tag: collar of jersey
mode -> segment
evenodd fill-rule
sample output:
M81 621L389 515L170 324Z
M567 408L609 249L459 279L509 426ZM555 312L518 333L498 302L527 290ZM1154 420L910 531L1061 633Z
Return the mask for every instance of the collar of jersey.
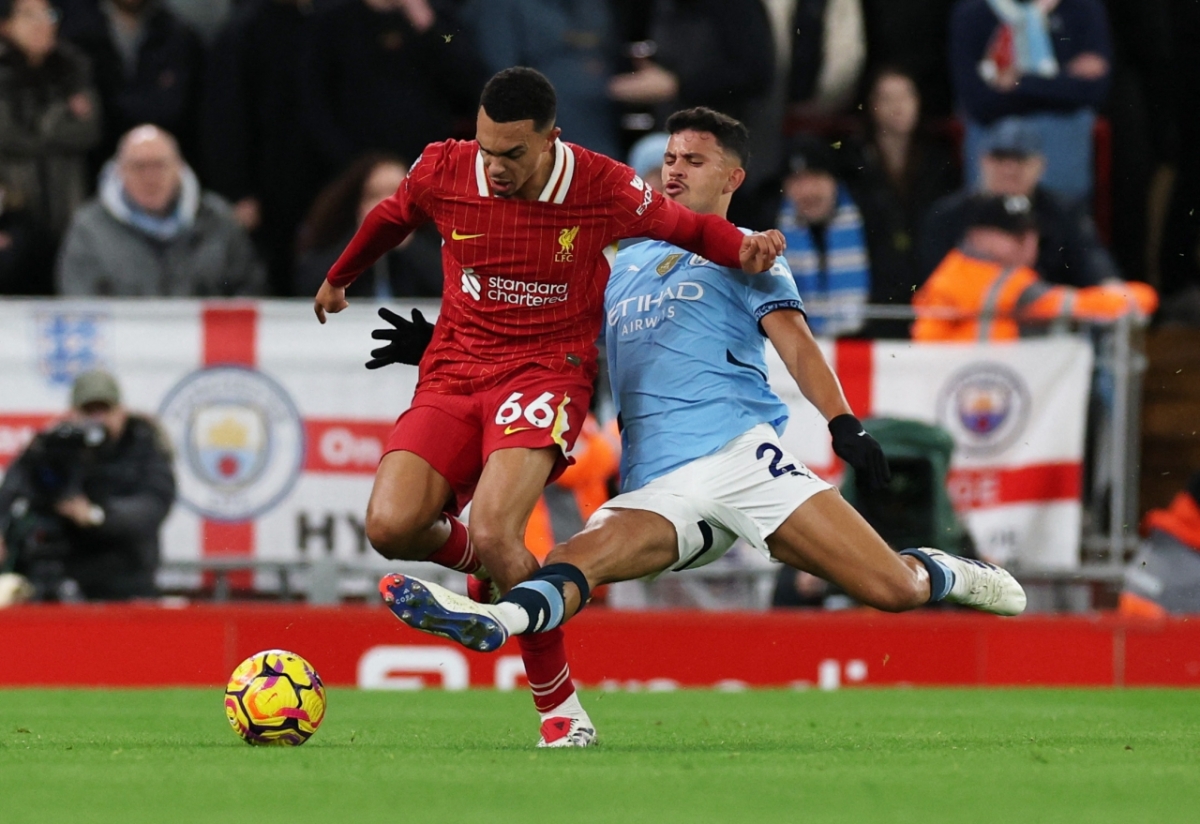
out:
M555 158L551 174L545 186L537 198L539 202L563 203L572 181L576 163L574 153L571 147L560 140L556 140L554 148ZM475 163L476 179L479 197L493 197L485 170L482 153L477 151Z

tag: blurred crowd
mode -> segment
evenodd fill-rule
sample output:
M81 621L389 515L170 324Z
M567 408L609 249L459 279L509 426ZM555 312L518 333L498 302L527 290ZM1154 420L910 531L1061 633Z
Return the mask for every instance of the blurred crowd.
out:
M1012 292L1012 307L1045 318L1086 306L1101 316L1117 305L1154 310L1151 293L1121 286L1127 280L1148 281L1163 295L1163 315L1200 324L1200 155L1200 4L1192 0L52 0L0 0L0 294L155 296L311 295L367 211L395 189L425 144L448 137L471 138L479 92L490 74L509 65L533 65L556 85L563 138L628 162L649 175L661 164L664 118L678 108L704 104L745 120L754 137L748 179L733 201L731 220L753 229L777 227L787 233L789 262L819 331L831 335L907 335L908 320L867 317L867 304L977 309L973 303L1016 267L1028 288ZM414 235L353 286L360 294L379 298L440 295L439 237L432 228ZM1042 297L1057 288L1099 290L1093 301ZM940 330L933 336L972 336L979 330Z

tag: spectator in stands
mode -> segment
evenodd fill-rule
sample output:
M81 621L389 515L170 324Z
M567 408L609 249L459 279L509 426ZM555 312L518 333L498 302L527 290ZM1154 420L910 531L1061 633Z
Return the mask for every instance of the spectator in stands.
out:
M207 74L202 137L206 185L234 204L234 214L256 240L268 264L272 288L275 294L291 294L296 230L321 184L311 143L305 138L299 93L301 31L312 9L308 0L273 0L252 3L236 14L218 33L211 50Z
M1147 284L1128 282L1078 288L1050 285L1032 268L1038 257L1038 232L1030 201L1025 196L977 195L967 203L967 231L961 247L950 252L912 300L918 316L911 333L915 341L978 341L1015 339L1022 333L1022 322L1037 323L1043 331L1047 323L1075 319L1111 320L1127 314L1147 316L1157 307L1157 295Z
M649 40L640 44L633 71L613 77L609 84L609 95L619 103L653 108L658 126L662 126L669 114L679 109L705 105L742 120L771 86L774 68L774 49L768 17L760 0L654 0L650 9Z
M613 73L617 47L615 28L609 4L592 0L467 0L461 8L461 17L472 32L481 57L490 74L512 66L527 66L541 71L552 83L558 95L556 125L563 130L564 139L611 157L619 157L620 151L617 109L607 95L607 84Z
M305 26L301 59L300 100L305 121L328 173L338 172L367 150L390 151L402 157L416 158L428 143L441 140L472 129L480 95L487 76L468 33L464 31L453 4L444 0L353 0L313 15Z
M857 97L859 83L867 56L866 36L862 0L797 0L793 20L788 98L801 116L819 117L845 113Z
M1183 72L1176 72L1173 27L1177 27L1176 0L1105 0L1113 38L1112 88L1102 113L1111 125L1109 215L1110 247L1122 272L1145 272L1148 279L1156 281L1158 244L1161 238L1161 223L1170 195L1164 183L1180 156L1180 122L1188 107L1174 95L1183 84ZM1200 40L1184 40L1189 50ZM1164 305L1169 290L1163 281Z
M1082 287L1120 279L1120 274L1112 258L1099 241L1092 219L1082 207L1071 207L1041 184L1045 164L1038 132L1022 120L1010 119L998 125L989 135L985 153L981 159L979 192L1026 197L1032 202L1040 238L1036 268L1040 276L1051 283ZM967 204L973 193L969 188L935 202L923 221L920 240L920 262L922 275L928 275L961 240L966 228Z
M117 382L108 372L90 371L77 376L71 391L72 411L66 420L39 434L9 468L0 487L0 569L14 570L30 579L37 597L48 600L118 600L156 595L154 575L159 563L159 530L173 503L175 491L171 452L164 434L152 419L126 411Z
M847 185L840 180L837 152L826 143L813 137L802 137L793 141L776 226L785 236L787 243L785 254L805 305L808 323L814 333L832 336L853 334L863 327L863 307L867 303L871 286L871 275L862 217Z
M86 152L99 140L101 127L98 100L90 82L86 58L70 45L57 40L58 12L47 0L0 0L0 169L11 188L21 193L30 214L56 238L64 231L73 213L87 194Z
M869 86L866 106L867 138L858 146L860 171L855 182L855 195L863 213L871 264L871 303L907 307L915 289L925 278L918 265L917 246L920 219L936 200L954 191L958 184L958 169L948 149L927 137L919 127L922 102L913 78L897 68L885 67L877 71ZM870 335L907 338L909 321L875 320L868 324Z
M203 47L198 35L159 0L65 0L62 36L82 48L91 59L94 77L103 104L104 138L91 154L95 171L112 155L120 136L140 123L152 123L176 136L188 158L197 158L197 125L203 70Z
M1100 0L959 0L950 22L950 55L952 79L958 106L967 121L966 168L971 171L993 124L1011 116L1025 119L1041 133L1048 161L1047 185L1069 199L1081 201L1090 194L1092 174L1091 134L1096 111L1102 104L1108 91L1112 56L1107 17Z
M247 234L234 218L228 203L212 192L202 192L196 176L182 158L174 138L157 127L144 124L122 137L116 158L103 169L98 196L78 210L65 239L58 266L57 279L60 294L78 296L230 296L262 294L265 276Z
M654 132L644 136L637 141L630 150L627 162L643 180L655 190L661 192L663 188L662 171L667 144L670 136L664 132Z
M868 70L874 71L883 66L898 66L913 78L918 88L924 114L932 118L944 117L952 113L952 96L948 70L947 23L954 0L862 0L867 42Z
M0 171L0 295L53 295L53 241L46 230L25 208L23 194L5 180L4 174Z
M1200 208L1200 153L1195 148L1200 145L1200 59L1196 59L1195 44L1200 42L1200 3L1176 3L1172 7L1172 25L1175 35L1173 46L1175 56L1172 75L1174 97L1173 110L1178 121L1180 150L1171 202L1164 228L1160 263L1163 290L1167 295L1190 289L1196 301L1195 290L1200 289Z
M314 294L370 210L395 193L407 174L407 166L395 156L379 153L370 153L358 159L319 194L301 228L298 243L298 260L292 294L306 296ZM367 296L382 300L398 297L440 297L442 293L441 238L431 223L410 234L401 245L384 256L364 275L347 288L347 296Z
M261 0L165 0L179 18L183 20L197 32L205 42L209 42L237 7L243 8L255 4Z

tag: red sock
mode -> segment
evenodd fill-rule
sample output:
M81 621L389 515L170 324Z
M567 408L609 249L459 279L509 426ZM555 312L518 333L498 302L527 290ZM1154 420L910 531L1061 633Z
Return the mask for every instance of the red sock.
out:
M470 575L482 568L482 564L470 541L467 527L455 517L445 516L449 521L451 529L449 537L443 546L426 558L426 560L454 570L460 571Z
M542 714L560 705L574 694L575 688L570 676L565 649L563 629L556 628L547 632L522 635L517 637L536 709Z

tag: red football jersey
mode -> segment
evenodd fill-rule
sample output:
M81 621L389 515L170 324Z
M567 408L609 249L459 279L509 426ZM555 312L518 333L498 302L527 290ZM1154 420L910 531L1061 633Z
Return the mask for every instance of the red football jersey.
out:
M432 219L443 238L444 295L433 339L422 360L418 388L463 394L490 387L520 367L535 363L551 369L594 377L604 294L618 239L643 236L678 242L720 263L737 267L741 233L727 221L696 215L652 190L630 167L573 144L556 141L552 174L537 201L493 196L476 141L450 141L428 145L396 193L373 210L327 278L334 286L344 286L419 225Z

